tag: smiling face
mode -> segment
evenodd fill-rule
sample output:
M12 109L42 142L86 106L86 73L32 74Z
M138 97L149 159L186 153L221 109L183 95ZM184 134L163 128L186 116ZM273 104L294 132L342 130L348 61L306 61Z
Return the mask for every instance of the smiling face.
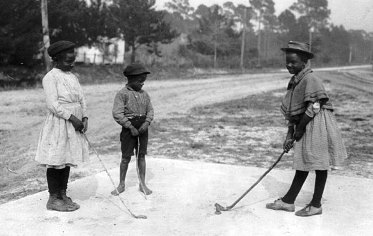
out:
M128 86L130 86L133 90L138 91L140 91L142 88L147 77L147 74L142 74L140 75L139 75L128 77Z
M306 63L307 63L305 58L303 58L299 55L297 53L291 52L287 52L286 55L286 67L288 70L290 74L294 74L295 75L297 74L305 68Z

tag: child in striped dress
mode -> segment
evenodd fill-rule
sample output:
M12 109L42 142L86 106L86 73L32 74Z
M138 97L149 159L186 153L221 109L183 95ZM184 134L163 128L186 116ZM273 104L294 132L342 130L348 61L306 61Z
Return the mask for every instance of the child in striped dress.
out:
M286 151L290 150L293 146L293 142L296 141L294 145L294 168L296 171L292 184L285 196L277 200L273 203L268 203L265 207L275 210L295 211L294 202L302 187L308 175L309 171L315 171L316 175L314 194L310 203L305 207L295 213L298 216L309 216L322 214L321 201L327 178L328 170L342 165L347 155L333 111L333 107L325 90L321 81L312 71L309 67L308 60L314 57L309 50L308 44L294 41L290 41L287 48L281 48L286 54L286 66L290 74L294 75L291 79L288 86L286 94L282 102L281 111L288 122L288 132L283 146Z
M148 74L151 73L141 64L135 63L126 67L123 73L127 78L128 82L125 87L116 94L112 111L114 120L123 127L120 136L122 156L120 167L119 186L110 193L116 196L124 191L125 191L125 180L128 167L132 155L134 155L134 149L136 149L138 153L138 168L140 181L139 190L147 195L151 194L153 192L145 185L145 178L146 166L145 155L147 154L148 136L148 127L152 121L154 116L154 112L150 98L147 92L141 89L143 86Z

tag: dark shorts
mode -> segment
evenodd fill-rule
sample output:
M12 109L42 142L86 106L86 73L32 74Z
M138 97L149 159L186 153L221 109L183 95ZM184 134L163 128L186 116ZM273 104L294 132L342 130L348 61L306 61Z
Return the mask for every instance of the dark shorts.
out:
M135 137L131 135L130 129L129 129L122 127L122 130L120 136L121 145L122 157L123 158L127 159L134 155L134 150L138 148L138 140L139 142L139 155L143 155L147 154L148 134L148 130L138 136ZM139 129L144 122L146 117L142 116L143 117L137 117L130 119L131 122L133 126L137 129Z

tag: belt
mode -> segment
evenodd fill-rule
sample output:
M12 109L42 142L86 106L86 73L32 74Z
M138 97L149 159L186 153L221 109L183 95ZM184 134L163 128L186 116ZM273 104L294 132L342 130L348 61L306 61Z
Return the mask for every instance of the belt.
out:
M145 118L147 116L145 115L133 115L131 116L127 116L128 119L142 118Z

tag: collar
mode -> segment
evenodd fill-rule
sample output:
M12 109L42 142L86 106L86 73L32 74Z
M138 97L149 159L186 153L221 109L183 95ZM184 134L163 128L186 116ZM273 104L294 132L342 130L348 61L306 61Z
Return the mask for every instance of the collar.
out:
M131 91L138 92L142 93L144 91L142 89L138 91L135 91L134 89L129 86L127 85L129 84L126 84L126 88Z
M304 78L306 74L311 73L313 72L311 68L310 68L308 64L307 64L305 68L296 75L293 76L290 81L287 88L288 90L294 87Z

